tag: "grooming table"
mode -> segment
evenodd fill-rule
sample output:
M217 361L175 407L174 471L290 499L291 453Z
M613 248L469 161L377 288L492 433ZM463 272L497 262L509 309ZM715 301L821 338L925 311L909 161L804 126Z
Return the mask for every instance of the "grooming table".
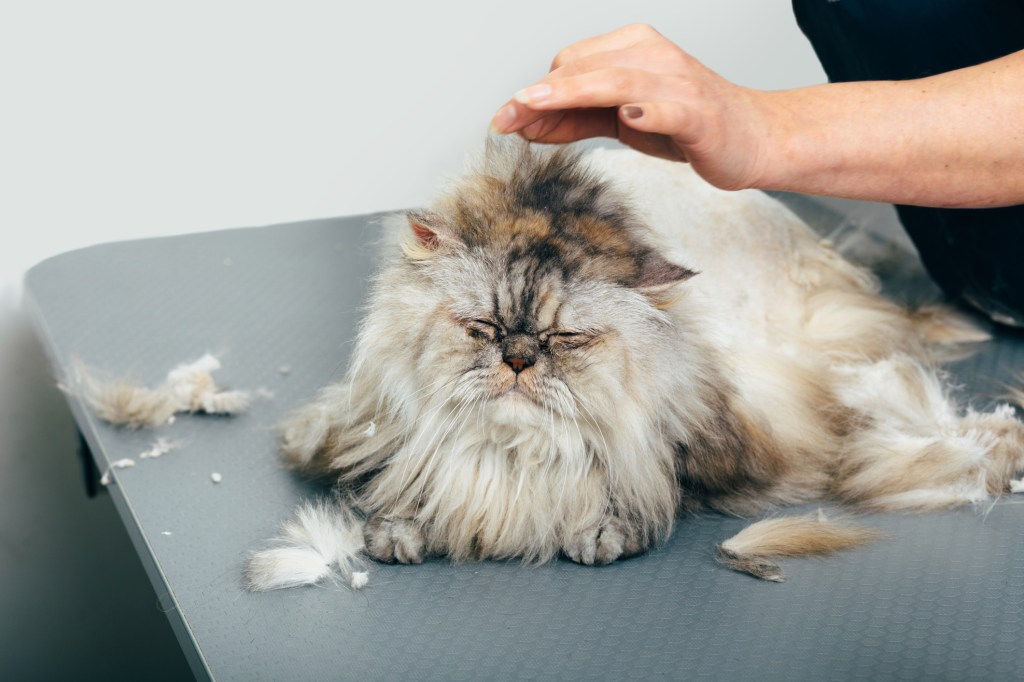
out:
M495 561L454 565L438 559L413 567L371 565L369 586L358 592L338 584L250 595L241 586L245 554L271 538L298 502L321 491L279 465L273 426L283 415L344 373L375 259L376 216L359 216L102 245L61 255L37 265L26 277L26 303L59 377L77 359L112 374L131 374L152 387L174 366L212 351L224 365L214 376L222 386L273 392L240 417L179 416L174 424L132 432L102 423L73 397L68 402L100 472L118 458L135 458L136 467L115 471L109 490L197 677L221 680L746 679L757 680L1024 679L1024 497L941 514L868 516L865 522L890 534L892 539L823 560L784 560L787 582L773 585L727 570L714 561L714 546L749 522L715 514L684 520L664 548L599 569L561 561L535 568ZM781 198L848 254L880 268L889 294L915 300L934 292L886 208L787 196ZM952 367L964 393L982 407L1024 368L1024 341L1004 332L979 354ZM138 459L158 435L183 445L158 459Z

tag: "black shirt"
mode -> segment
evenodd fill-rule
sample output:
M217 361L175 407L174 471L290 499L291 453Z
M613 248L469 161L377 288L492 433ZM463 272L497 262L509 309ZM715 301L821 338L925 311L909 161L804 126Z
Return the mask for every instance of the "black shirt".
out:
M914 79L979 64L1024 49L1024 0L792 0L799 27L810 40L831 82ZM1000 323L1024 326L1024 217L1024 206L984 209L951 209L896 206L900 219L916 246L927 271L951 298L960 298L983 310Z

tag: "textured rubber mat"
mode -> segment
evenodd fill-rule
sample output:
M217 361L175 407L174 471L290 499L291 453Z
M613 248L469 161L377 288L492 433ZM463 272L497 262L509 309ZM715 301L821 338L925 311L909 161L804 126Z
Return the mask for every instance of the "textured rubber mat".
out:
M684 679L761 680L1024 679L1024 507L1011 497L983 507L925 516L880 515L866 518L892 538L827 560L786 560L787 583L770 585L729 571L714 563L713 546L745 525L745 520L711 515L684 520L664 548L604 568L586 568L562 561L536 568L500 562L371 567L370 586L356 593L341 585L249 595L239 581L246 552L273 535L298 501L318 491L280 467L275 452L274 422L344 371L374 260L375 224L372 215L105 245L58 256L35 267L26 278L26 299L58 374L75 358L112 373L130 373L153 385L174 365L213 351L224 364L214 377L228 387L272 390L273 396L239 417L180 416L173 425L130 433L99 422L73 399L68 402L102 469L117 458L137 458L158 435L183 443L173 452L116 472L110 490L197 675L223 680L420 679ZM851 256L873 264L887 276L889 294L915 300L934 294L906 246L876 207L785 197L786 201ZM1024 367L1024 342L1005 333L976 356L952 367L965 395L983 405Z

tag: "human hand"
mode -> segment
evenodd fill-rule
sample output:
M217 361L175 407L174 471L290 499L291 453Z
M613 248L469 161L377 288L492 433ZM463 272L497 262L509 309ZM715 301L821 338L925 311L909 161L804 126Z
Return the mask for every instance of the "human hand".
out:
M497 133L517 133L529 140L544 143L565 143L592 137L612 137L642 152L667 159L689 162L708 181L722 188L737 189L755 186L762 171L764 145L772 132L768 94L738 86L717 75L648 25L636 24L570 45L555 57L548 75L536 84L521 90L495 114L491 127Z

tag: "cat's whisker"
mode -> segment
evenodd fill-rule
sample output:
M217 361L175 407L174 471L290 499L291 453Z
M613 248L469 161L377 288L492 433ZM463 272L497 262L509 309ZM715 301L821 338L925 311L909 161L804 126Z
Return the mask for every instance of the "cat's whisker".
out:
M564 483L567 479L570 467L570 452L563 452L559 446L554 428L554 417L555 411L546 404L551 420L551 445L545 465L546 472L545 479L550 480L554 478L548 473L554 465L559 464L563 474L560 479L564 484L559 486L559 495L554 505L551 520L547 527L547 532L554 532L561 521L558 511L562 509L566 487Z
M567 417L571 420L576 430L580 440L581 447L586 448L587 440L584 436L578 422L577 415L578 410L573 409L572 394L568 389L555 391L555 395L559 402L564 406L563 412L563 425Z
M469 395L461 399L459 404L452 416L447 422L449 425L442 436L436 443L431 443L427 446L430 453L427 461L423 467L423 474L419 490L416 496L416 502L414 507L418 508L421 500L423 491L433 472L432 466L445 440L458 423L459 418L479 399L477 396Z
M444 428L444 431L434 444L433 439L427 444L426 452L430 453L423 465L419 490L416 495L415 507L419 508L425 487L432 477L434 463L446 438L459 423L460 418L474 402L477 398L469 395L461 399L458 405L449 418L437 429Z
M423 424L430 423L437 414L448 405L452 399L458 398L461 391L467 390L468 386L457 386L450 396L441 402L432 412L417 419L413 423L414 431L417 435L415 441L404 444L400 450L398 455L404 455L403 469L401 482L396 491L395 501L392 507L391 514L396 513L404 494L412 481L408 477L414 473L416 460L421 457L423 452L428 452L428 449L419 450L419 444L427 429L421 428ZM438 426L434 433L445 425L452 416L451 412ZM450 383L457 383L464 377L458 377ZM426 448L433 442L434 436L431 436Z
M406 400L410 401L414 398L435 387L441 386L431 392L427 399L431 397L441 390L463 379L463 376L457 376L450 379L441 378L405 396Z
M550 391L544 391L544 405L549 417L549 439L547 455L543 462L544 473L541 479L546 481L549 488L557 481L562 485L557 485L558 491L558 497L554 499L549 521L545 526L545 533L554 533L561 522L558 511L562 509L566 487L565 483L569 474L571 452L564 451L560 446L554 424L554 417L556 413L549 399ZM556 467L561 473L556 475L553 471Z
M567 387L567 391L572 400L572 404L578 408L578 413L583 417L586 422L590 424L594 432L600 439L604 455L608 456L612 453L609 445L604 435L601 425L583 400L573 392L571 388Z
M407 396L403 396L402 401L395 406L392 411L396 415L401 415L411 410L417 412L421 411L410 407L416 397L428 390L433 389L428 395L423 398L422 402L429 403L433 397L461 380L465 377L458 376L451 379L441 379L436 382L418 390ZM414 426L429 416L425 414L420 415L410 423ZM438 383L443 384L438 387Z
M593 452L589 446L589 439L584 438L585 451L584 456L586 471L593 467L596 459L600 458L606 461L610 459L614 453L611 452L610 446L605 436L601 425L583 400L576 396L570 387L566 387L567 393L578 410L574 410L574 420L577 413L586 423L590 424L592 432L600 439L602 448L601 455ZM613 470L607 473L614 478L617 473ZM591 494L588 487L587 495Z
M518 472L518 481L513 496L508 506L509 512L514 512L520 498L527 479L527 472L526 467L520 465Z

